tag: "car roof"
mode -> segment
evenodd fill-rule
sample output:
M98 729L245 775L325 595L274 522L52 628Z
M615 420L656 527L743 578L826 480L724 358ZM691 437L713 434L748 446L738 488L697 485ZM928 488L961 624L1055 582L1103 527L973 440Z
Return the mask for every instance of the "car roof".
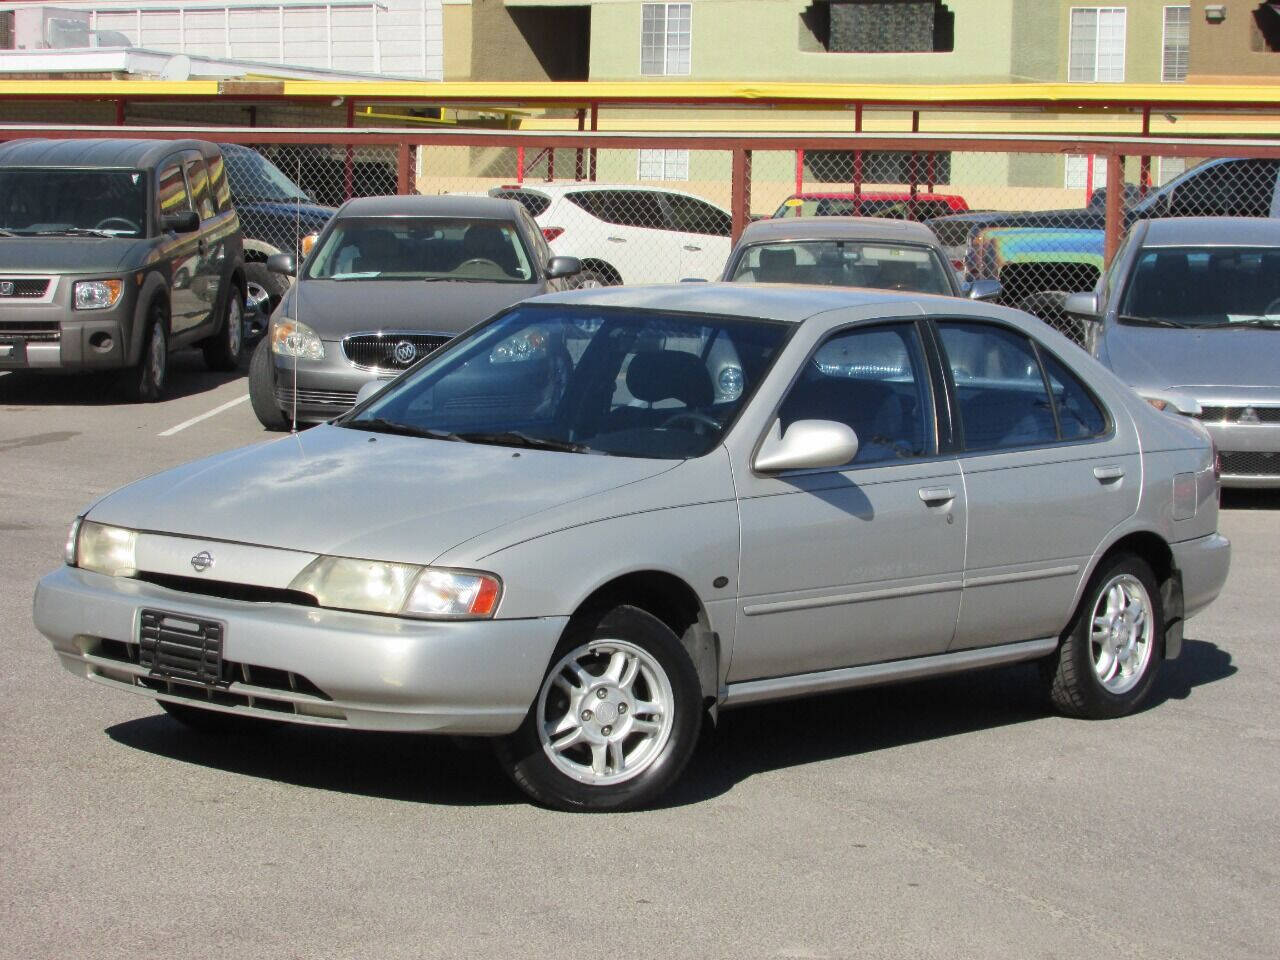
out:
M859 199L877 201L884 200L905 201L913 198L908 191L864 191L860 193L851 191L835 192L806 192L792 194L788 199L844 199L855 200ZM917 193L913 199L920 201L960 199L959 195L935 193Z
M95 139L56 139L32 138L11 141L0 145L0 165L19 167L25 166L74 168L89 167L124 169L148 169L173 153L182 150L196 150L206 157L219 156L219 147L211 142L191 139L171 140L112 138Z
M543 295L526 302L566 304L583 307L624 308L784 321L797 323L821 313L854 307L896 304L904 306L914 304L930 312L954 311L957 301L950 297L845 287L780 284L699 283L602 287Z
M444 195L425 195L412 194L356 198L346 202L338 211L336 217L384 217L431 216L507 220L516 220L518 204L512 200L482 196L448 194Z
M690 192L646 184L626 183L604 183L589 181L569 181L554 183L508 184L493 189L503 192L520 191L539 193L549 197L562 196L569 193L614 190L641 191L689 196L699 196Z
M1235 217L1189 217L1146 220L1147 231L1142 243L1142 247L1165 246L1206 246L1215 245L1248 246L1252 245L1269 246L1280 245L1280 220L1271 218Z
M747 225L737 245L793 240L839 239L908 242L938 247L937 238L927 226L911 221L881 218L841 217L794 217L760 220Z

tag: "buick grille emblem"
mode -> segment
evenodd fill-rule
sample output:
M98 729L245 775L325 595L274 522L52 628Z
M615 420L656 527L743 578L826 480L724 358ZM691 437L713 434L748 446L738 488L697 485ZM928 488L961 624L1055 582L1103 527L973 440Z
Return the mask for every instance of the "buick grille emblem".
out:
M393 352L394 359L403 365L407 365L413 362L416 357L417 351L415 345L411 342L406 340L402 340L395 345Z
M15 286L12 281L0 281L0 296L8 297L14 295Z
M1246 407L1239 413L1238 422L1242 424L1260 424L1260 419L1258 413L1253 407Z
M191 558L190 562L194 570L198 573L203 573L214 565L214 557L207 551L202 551Z

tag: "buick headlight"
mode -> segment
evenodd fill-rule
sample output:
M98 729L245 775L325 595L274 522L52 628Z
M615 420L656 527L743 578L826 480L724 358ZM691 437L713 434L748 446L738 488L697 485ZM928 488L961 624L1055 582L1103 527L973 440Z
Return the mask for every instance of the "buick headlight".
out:
M491 363L500 363L517 362L543 358L547 355L547 337L543 331L535 328L521 332L504 340L495 347L489 357Z
M720 393L726 400L736 400L742 393L744 386L744 377L742 369L736 366L726 366L718 373L717 382Z
M346 558L322 556L317 558L295 577L289 588L314 596L319 606L428 619L474 619L491 617L496 609L500 593L500 580L488 574Z
M119 300L123 290L123 282L117 278L107 280L81 281L74 283L73 294L74 308L78 310L98 310L113 307Z
M73 525L73 535L68 544L69 549L74 548L75 566L110 576L129 577L136 573L135 551L137 534L133 530L86 521L81 521L77 531Z
M289 318L282 318L271 325L271 349L274 354L285 357L296 357L309 360L322 360L324 356L324 347L320 338L309 326Z

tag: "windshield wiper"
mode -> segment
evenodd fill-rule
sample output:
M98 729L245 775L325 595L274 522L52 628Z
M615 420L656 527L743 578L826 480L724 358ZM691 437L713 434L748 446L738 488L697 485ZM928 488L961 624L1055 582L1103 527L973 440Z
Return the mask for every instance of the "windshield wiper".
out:
M1164 318L1139 316L1122 314L1117 317L1122 323L1148 326L1187 329L1188 325Z
M346 428L364 430L369 432L428 438L433 439L454 441L462 439L458 434L422 427L418 427L382 418L346 420L337 425Z
M590 447L584 444L547 438L531 436L519 431L487 432L471 432L456 434L456 438L470 443L511 446L567 452L581 453L591 451Z
M1274 317L1254 317L1248 318L1203 324L1200 328L1224 328L1237 327L1268 328L1280 328L1280 318Z
M52 230L46 230L34 231L27 234L34 236L62 236L66 235L81 236L89 236L107 238L115 238L132 231L121 232L92 228L71 226Z
M0 228L0 236L7 237L14 237L19 236L19 234L6 228Z

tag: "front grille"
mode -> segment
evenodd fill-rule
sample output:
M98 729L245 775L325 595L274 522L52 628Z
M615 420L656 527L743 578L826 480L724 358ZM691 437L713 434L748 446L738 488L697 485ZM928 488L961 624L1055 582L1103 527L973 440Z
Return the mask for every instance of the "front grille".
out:
M221 654L222 648L223 626L218 622L178 616L144 609L141 614L139 665L148 669L159 678L205 686L226 686L230 678L225 675Z
M1204 406L1198 418L1208 422L1223 422L1233 424L1239 422L1242 414L1247 409L1252 409L1257 418L1257 423L1280 423L1280 407L1244 407Z
M42 321L40 322L30 322L20 325L10 325L0 324L0 339L19 338L29 342L60 342L60 328L57 321Z
M44 297L48 290L50 282L48 278L29 278L7 277L0 276L0 291L7 289L6 285L12 284L12 292L1 294L6 297L38 299Z
M1280 476L1280 453L1222 451L1220 455L1221 474L1239 476Z
M345 409L354 405L356 398L356 392L311 390L299 389L297 393L297 404L304 405L331 406L337 408ZM276 397L284 412L288 413L294 401L294 395L287 385L277 385Z
M305 606L318 606L315 596L300 591L209 579L139 571L136 578L153 584L185 593L209 596L246 602L263 603L274 602Z
M449 341L450 337L430 334L408 333L379 333L375 334L359 334L348 337L343 341L343 350L347 360L357 367L380 370L404 370Z

